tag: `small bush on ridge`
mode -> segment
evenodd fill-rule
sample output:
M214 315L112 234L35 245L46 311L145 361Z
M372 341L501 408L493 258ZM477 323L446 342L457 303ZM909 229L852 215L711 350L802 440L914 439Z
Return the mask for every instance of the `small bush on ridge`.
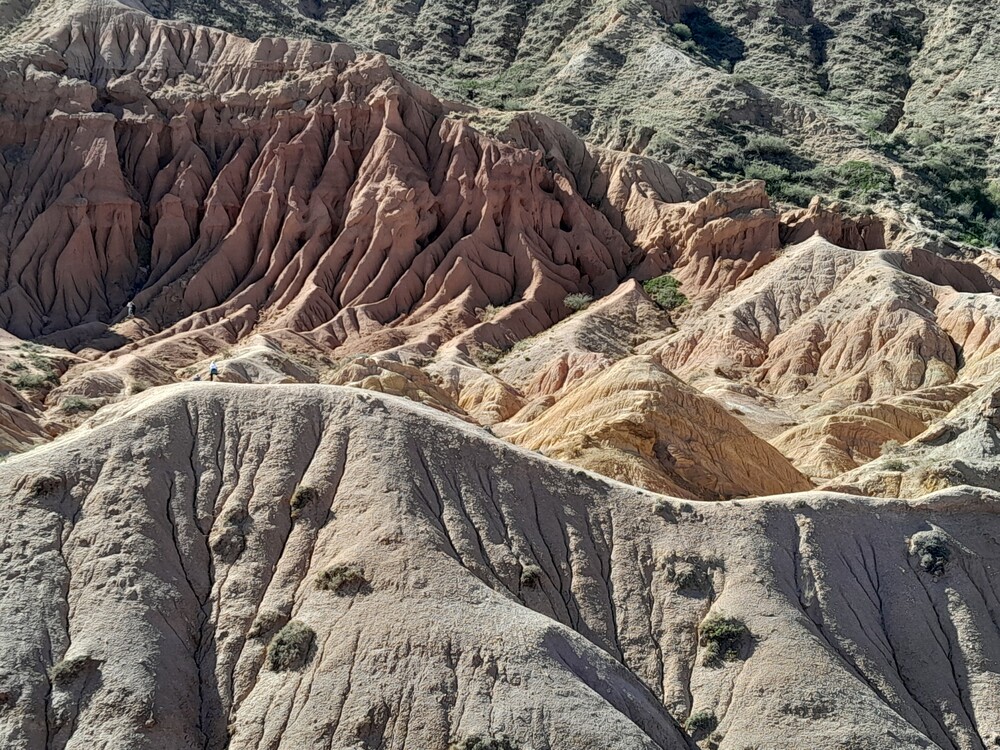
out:
M368 583L361 568L352 564L339 564L330 567L318 574L316 580L316 586L321 590L330 591L339 595L345 595L362 591L368 587Z
M658 306L667 311L673 310L685 304L688 298L679 291L680 282L672 276L668 274L643 282L643 289Z
M294 620L284 626L273 638L268 649L267 659L269 668L275 672L299 670L305 665L315 636L314 630L300 621Z
M715 615L705 620L701 625L699 641L704 648L702 664L707 666L722 661L734 661L739 659L744 642L749 633L745 624L736 618L726 617Z
M564 299L564 304L570 309L575 312L581 311L587 308L593 301L593 297L590 295L582 293L568 294Z

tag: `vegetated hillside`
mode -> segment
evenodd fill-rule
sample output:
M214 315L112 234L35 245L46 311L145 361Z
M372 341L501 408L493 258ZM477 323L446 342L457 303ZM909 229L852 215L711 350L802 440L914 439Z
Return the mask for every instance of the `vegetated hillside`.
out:
M961 1L902 0L891 5L856 0L774 3L745 0L704 0L682 3L671 0L536 0L437 0L384 3L345 0L247 4L182 0L171 4L149 3L151 12L217 24L246 33L300 33L337 37L394 58L436 92L503 109L535 109L554 116L591 141L698 168L715 178L751 177L767 179L776 197L802 205L817 192L871 205L882 197L925 225L943 229L953 239L994 246L1000 234L1000 155L995 136L997 83L1000 59L992 4Z
M694 747L959 748L990 746L1000 734L993 661L998 657L995 518L998 496L966 487L911 504L818 493L721 504L687 503L649 495L502 444L478 428L399 399L337 387L200 385L163 388L109 411L89 430L0 465L0 538L5 574L0 590L0 670L3 692L0 731L5 747L224 748L354 747L441 750L493 737L497 748L569 750L584 747L678 750Z

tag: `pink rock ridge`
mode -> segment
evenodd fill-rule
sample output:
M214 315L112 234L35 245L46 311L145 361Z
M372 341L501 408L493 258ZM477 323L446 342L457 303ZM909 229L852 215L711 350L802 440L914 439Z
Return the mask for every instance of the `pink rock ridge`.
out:
M814 207L782 218L771 206L760 182L712 192L711 184L645 158L587 146L564 127L539 115L496 115L509 120L499 137L489 137L461 119L472 112L441 102L395 73L381 56L358 57L345 45L266 38L253 42L212 29L162 20L119 6L85 6L33 32L40 47L0 62L0 275L0 325L17 334L81 351L131 350L140 338L165 362L185 362L256 332L302 332L317 345L370 353L409 344L430 348L460 336L460 345L505 345L543 330L569 313L562 300L572 291L603 296L628 277L646 278L674 267L691 295L709 302L771 260L782 239L816 231L859 249L877 245L881 228ZM482 325L474 311L491 305L503 311ZM127 301L135 302L138 319L122 322Z
M358 58L346 46L274 39L251 42L213 29L157 21L135 10L88 12L45 32L46 54L3 63L0 151L1 271L0 325L23 337L46 336L65 347L111 350L144 336L150 344L184 334L232 341L253 330L304 332L327 347L364 339L357 349L382 350L413 341L435 344L477 324L473 311L487 305L511 307L499 323L522 336L539 331L567 313L562 301L568 292L608 293L641 264L645 253L619 209L637 190L663 203L698 198L710 185L635 156L592 150L554 122L530 115L511 125L508 143L490 139L456 117L445 105L393 72L381 57ZM133 300L144 328L128 322L117 326L128 300ZM486 341L501 335L487 327L478 335Z

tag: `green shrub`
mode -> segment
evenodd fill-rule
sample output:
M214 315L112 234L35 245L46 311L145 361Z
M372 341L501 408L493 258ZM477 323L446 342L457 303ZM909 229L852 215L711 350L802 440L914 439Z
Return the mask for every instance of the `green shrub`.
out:
M673 310L685 304L688 300L679 290L680 283L672 275L667 274L649 280L643 283L643 289L658 306L667 311Z
M521 585L525 588L534 589L538 587L541 583L543 572L539 566L531 564L523 566L520 578Z
M99 404L93 400L78 396L69 396L60 402L60 409L67 414L75 414L95 411L99 408Z
M20 346L24 351L22 359L14 360L8 364L8 369L12 372L20 373L11 383L17 388L27 390L41 389L58 383L59 377L51 361L41 353L41 347L35 344L30 343ZM28 369L29 364L32 369Z
M36 390L53 384L58 381L53 373L42 373L32 372L19 375L13 382L14 387L23 390Z
M705 710L701 710L693 713L689 716L684 725L686 730L692 734L699 734L704 735L714 730L718 724L717 718L713 712Z
M782 182L778 182L769 186L769 191L774 198L780 201L802 207L806 207L817 193L816 189L810 186L794 183Z
M889 456L900 453L902 451L902 447L899 441L891 439L884 442L881 447L881 454L884 456Z
M488 322L494 319L499 312L503 309L503 307L489 304L486 307L477 309L476 314L477 319L481 322Z
M564 304L571 310L575 312L581 311L587 308L593 301L593 297L590 295L582 293L574 293L567 295L564 299Z
M1000 207L1000 179L991 179L986 182L984 189L985 197L995 206Z
M273 638L268 648L267 660L269 668L275 672L299 670L306 664L310 649L315 637L315 633L310 627L299 621L293 619L283 627Z
M743 149L730 145L719 147L712 155L712 160L715 165L718 172L726 174L737 173L741 173L746 163L745 153Z
M997 221L1000 217L1000 203L995 181L989 180L986 166L989 155L982 144L951 144L934 142L919 148L911 147L896 155L897 159L917 174L921 181L899 185L899 193L904 199L914 202L925 214L924 219L961 241L980 246L995 243L997 237Z
M689 41L694 37L689 26L683 23L675 23L670 26L671 32L679 39L683 41Z
M297 487L290 500L291 516L293 520L299 518L301 514L307 506L318 501L319 497L319 491L312 487L307 485L301 485Z
M517 746L508 738L503 735L490 736L479 734L474 734L466 737L459 741L452 742L449 746L447 750L518 750Z
M749 136L745 147L747 151L752 152L764 158L783 156L793 153L790 146L783 138L767 133L762 133Z
M495 365L498 362L506 355L506 351L490 344L482 344L471 351L472 358L482 365L489 366Z
M833 172L860 201L866 202L872 199L875 195L891 191L895 181L892 173L883 167L865 161L854 160L841 163Z
M143 380L135 380L130 385L128 391L130 395L135 395L143 392L151 387L151 384Z
M779 183L789 178L790 173L787 169L769 162L759 160L755 160L746 164L744 168L743 173L746 179L755 180L762 180L770 187L772 183Z
M944 574L946 564L950 559L950 551L946 535L939 528L915 533L910 541L910 554L918 557L920 568L936 577Z
M889 459L882 462L881 467L883 470L891 472L903 472L907 471L909 467L907 463L900 459Z
M524 104L524 100L534 96L538 90L538 84L529 79L534 72L516 63L498 76L478 76L474 78L452 78L447 85L459 96L475 102L482 107L502 109L518 109Z
M318 574L316 578L316 587L321 590L334 592L339 595L347 595L362 592L370 587L361 568L352 564L339 564L330 567Z
M928 148L937 142L937 137L929 131L918 128L913 128L903 133L898 134L898 137L902 139L908 145L921 149Z
M707 666L723 661L734 661L740 658L744 643L749 633L745 624L738 619L715 615L705 620L701 625L699 637L699 643L704 648L702 664Z

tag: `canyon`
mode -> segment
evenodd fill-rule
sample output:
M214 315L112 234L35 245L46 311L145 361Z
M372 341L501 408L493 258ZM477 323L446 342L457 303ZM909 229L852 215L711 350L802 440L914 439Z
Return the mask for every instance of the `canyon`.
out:
M688 88L691 107L717 101L734 79L781 69L767 54L767 14L743 20L738 2L690 5L586 3L556 12L556 3L396 3L379 13L367 4L213 3L15 2L0 8L0 424L0 735L4 748L407 748L461 750L588 748L984 748L1000 742L997 512L1000 432L1000 255L891 196L789 199L787 179L721 179L705 163L656 146L674 125L697 129L698 117L633 83L656 27L673 87L722 76L722 89ZM791 28L836 31L823 61L787 71L779 112L739 148L760 154L777 121L796 152L832 165L863 157L919 187L926 178L858 143L861 105L886 94L881 131L935 130L941 103L886 83L878 61L848 55L852 29L874 17L837 2L811 8ZM915 45L906 69L916 73L953 30L955 7L926 27L928 9L907 3L885 34L892 44ZM751 30L738 59L711 57L734 27ZM557 58L584 36L602 64ZM977 142L978 114L952 136L950 148ZM472 20L468 34L433 32L442 17ZM640 106L661 130L635 129ZM610 40L639 46L620 61ZM758 80L751 111L767 114ZM706 136L694 150L725 146Z

